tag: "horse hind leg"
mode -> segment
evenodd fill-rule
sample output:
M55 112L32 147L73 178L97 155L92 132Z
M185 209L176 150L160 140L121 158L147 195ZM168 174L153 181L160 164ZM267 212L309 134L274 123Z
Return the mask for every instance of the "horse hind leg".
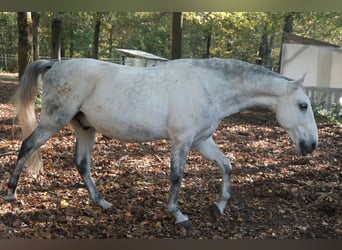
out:
M202 155L211 161L215 163L220 167L222 174L222 179L221 194L218 200L214 203L213 208L213 215L216 219L222 215L228 201L231 197L231 187L230 176L232 172L232 168L230 163L228 159L223 154L215 143L212 137L206 139L208 140L197 142L194 146L194 148L199 151Z
M54 135L59 129L59 128L54 127L38 126L22 143L19 153L16 165L13 173L8 183L8 193L4 199L8 201L16 201L16 190L20 176L23 170L25 163L29 158L33 154L39 149L39 147L46 143L46 141Z
M92 177L91 176L90 172L91 158L91 154L93 146L95 141L95 137L96 131L88 124L83 121L83 116L76 115L74 119L71 122L71 124L75 130L76 138L76 148L75 157L77 169L83 180L91 198L94 203L100 206L105 209L111 208L112 204L106 201L99 192Z

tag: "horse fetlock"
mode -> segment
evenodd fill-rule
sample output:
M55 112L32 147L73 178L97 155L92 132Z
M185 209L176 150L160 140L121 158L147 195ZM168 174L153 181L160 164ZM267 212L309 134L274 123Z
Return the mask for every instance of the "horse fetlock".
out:
M110 209L108 208L112 207L112 203L105 201L107 200L102 199L98 201L97 200L97 205L101 206L103 209Z
M179 226L183 227L187 229L191 227L192 226L192 222L189 220L185 220L187 221L177 222L176 221L176 225Z
M191 223L188 218L188 217L183 214L178 210L172 213L173 217L174 216L176 220L175 224L177 225L181 225L184 226L184 225L189 223L189 222Z
M213 204L213 208L212 210L214 218L217 219L224 213L225 206L226 208L227 201L219 201L221 202L216 202Z
M6 201L11 202L16 201L17 198L16 193L14 190L9 189L8 192L8 193L4 198Z
M214 219L218 219L223 213L217 204L218 203L214 203L212 208L212 212Z

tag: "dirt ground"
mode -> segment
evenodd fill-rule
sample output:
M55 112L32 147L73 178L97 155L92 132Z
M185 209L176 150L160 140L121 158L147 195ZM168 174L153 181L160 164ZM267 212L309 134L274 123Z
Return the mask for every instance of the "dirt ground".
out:
M114 205L112 209L104 210L92 204L74 165L73 157L75 144L72 128L66 127L43 146L44 171L35 178L27 174L21 176L18 189L18 200L12 204L3 200L7 190L7 182L13 170L21 142L18 138L19 127L12 124L15 117L13 106L8 102L17 85L16 75L0 74L0 239L25 239L29 238L50 239L80 238L85 239L99 238L176 239L192 238L197 239L271 239L311 239L316 238L333 239L342 238L341 188L342 146L342 128L325 120L318 120L320 143L317 151L305 157L298 156L283 129L276 123L274 114L263 110L246 111L232 116L222 121L215 135L215 140L233 165L232 186L233 196L226 209L224 215L215 221L211 214L211 207L220 189L221 176L218 168L195 152L191 152L188 158L180 196L180 208L193 221L193 225L189 230L174 225L174 221L167 212L167 202L169 183L169 166L170 146L167 140L147 143L123 143L98 135L92 159L92 174L103 196Z

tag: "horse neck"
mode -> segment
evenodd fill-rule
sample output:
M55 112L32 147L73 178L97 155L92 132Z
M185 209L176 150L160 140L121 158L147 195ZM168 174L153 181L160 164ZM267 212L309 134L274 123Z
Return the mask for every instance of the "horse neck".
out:
M221 107L222 117L224 117L240 111L246 109L254 107L263 107L273 111L275 111L277 103L278 97L284 93L286 86L284 83L285 80L280 78L276 76L268 76L267 77L260 75L262 76L256 76L246 77L239 79L235 81L227 82L229 86L224 88L219 88L226 90L222 94L226 97L220 100L222 100L220 107Z

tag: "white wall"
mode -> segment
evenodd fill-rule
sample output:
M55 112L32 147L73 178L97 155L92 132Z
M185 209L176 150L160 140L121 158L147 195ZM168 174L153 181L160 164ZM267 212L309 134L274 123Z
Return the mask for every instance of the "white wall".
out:
M331 47L296 44L288 44L284 43L283 48L281 66L281 74L294 79L299 79L306 71L307 73L304 83L304 86L319 87L325 87L342 88L342 49L339 49Z
M342 54L341 49L339 50L333 50L332 57L331 80L330 78L330 87L335 88L342 88Z

